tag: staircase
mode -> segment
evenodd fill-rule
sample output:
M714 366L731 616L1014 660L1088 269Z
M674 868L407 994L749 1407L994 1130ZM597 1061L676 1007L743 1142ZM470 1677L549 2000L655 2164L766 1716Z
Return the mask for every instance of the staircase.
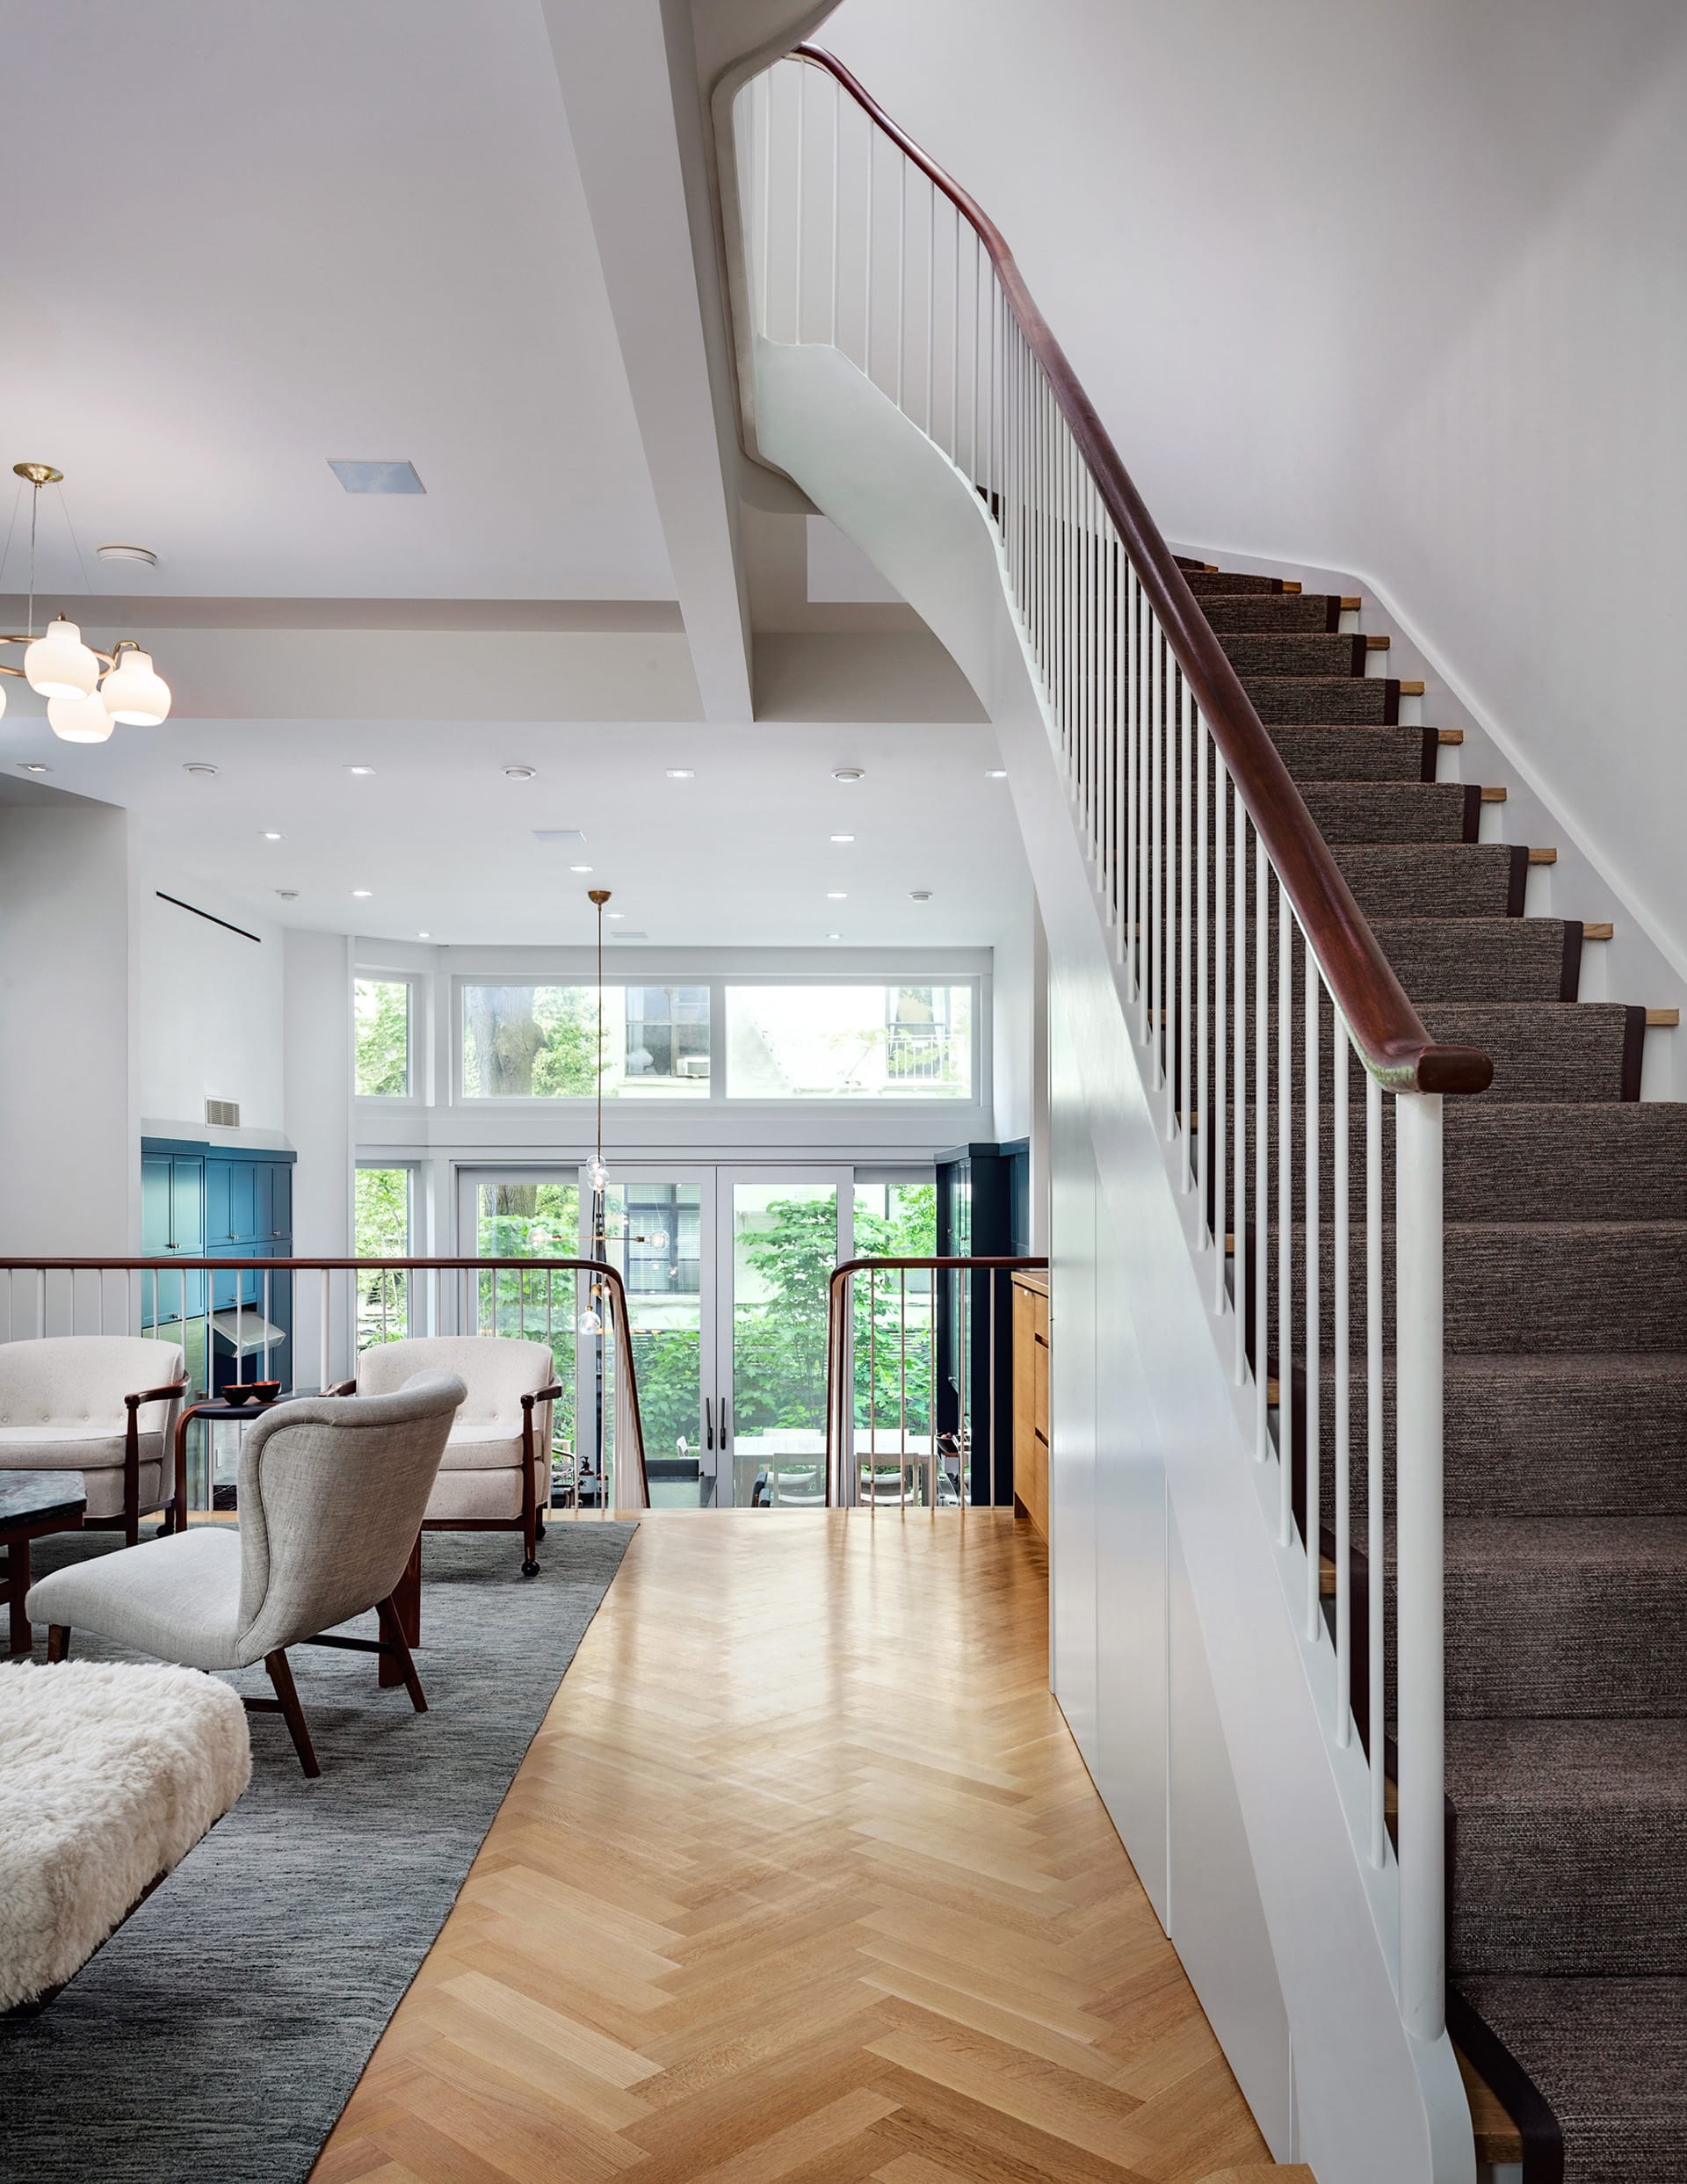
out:
M1687 1103L1639 1101L1644 1009L1576 1000L1586 926L1522 914L1531 849L1475 838L1486 788L1436 780L1436 731L1397 725L1401 685L1366 672L1377 656L1345 628L1359 603L1203 568L1189 580L1425 1025L1437 1039L1485 1048L1495 1063L1488 1091L1448 1106L1444 1120L1446 1790L1453 1815L1449 1948L1453 2030L1524 2125L1526 2184L1562 2173L1575 2184L1651 2184L1687 2169ZM1334 1506L1334 1433L1321 1432L1325 1508ZM1551 2114L1515 2082L1520 2069Z
M1064 1435L1057 1390L1052 1498L1057 1694L1139 1866L1186 1858L1201 1887L1256 1892L1292 2054L1287 2119L1271 2123L1271 1994L1246 1968L1248 1916L1207 1928L1167 1883L1171 1930L1274 2151L1310 2159L1325 2184L1389 2176L1458 2184L1501 2153L1488 2087L1519 2126L1525 2184L1626 2184L1687 2173L1687 1884L1677 1877L1687 1782L1687 1645L1672 1609L1687 1571L1687 1107L1639 1100L1646 1029L1674 1013L1578 1000L1583 960L1611 927L1525 914L1530 870L1554 853L1481 838L1483 810L1505 792L1437 778L1448 732L1421 721L1423 686L1387 675L1387 641L1362 631L1363 601L1170 557L996 229L834 62L807 49L715 104L724 181L747 441L857 540L951 648L997 725L1051 941L1053 1047L1079 1127L1056 1143L1056 1356L1091 1344L1097 1400ZM1120 1454L1102 1491L1107 1373L1162 1457L1173 1578L1189 1580L1242 1835L1230 1841L1198 1800L1186 1853L1168 1778L1158 1849L1148 1745L1111 1767L1083 1651L1150 1682L1166 1661L1111 1602L1090 1534L1119 1521L1134 1473ZM1099 1181L1062 1250L1060 1163L1077 1158ZM1205 1717L1167 1676L1171 1749L1197 1741ZM1444 2028L1473 2065L1474 2140ZM1379 1968L1401 2044L1375 2010Z

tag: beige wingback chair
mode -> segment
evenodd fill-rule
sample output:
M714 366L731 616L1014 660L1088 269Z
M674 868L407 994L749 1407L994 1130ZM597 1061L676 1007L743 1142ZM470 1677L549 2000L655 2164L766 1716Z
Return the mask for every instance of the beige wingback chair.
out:
M544 1537L543 1511L549 1504L553 1402L562 1395L551 1351L544 1343L494 1336L409 1338L373 1347L359 1357L357 1382L345 1383L366 1397L384 1394L421 1371L453 1373L468 1390L452 1427L438 1480L429 1501L425 1522L429 1529L520 1531L524 1541L523 1575L538 1575L537 1542Z
M411 1555L464 1384L453 1375L421 1375L396 1393L359 1400L321 1397L279 1404L258 1418L246 1437L238 1464L240 1528L206 1524L162 1540L71 1564L38 1580L26 1599L31 1621L49 1624L49 1659L67 1658L71 1629L79 1629L157 1657L209 1672L265 1664L276 1697L246 1704L283 1713L306 1774L320 1773L286 1653L295 1643L323 1643L395 1656L416 1712L427 1705L392 1597ZM322 1635L373 1607L380 1616L380 1640Z
M81 1471L86 1489L85 1524L121 1527L130 1546L137 1542L141 1516L168 1509L177 1530L185 1524L185 1498L174 1477L174 1431L187 1380L182 1347L144 1337L84 1335L24 1339L0 1345L0 1469Z

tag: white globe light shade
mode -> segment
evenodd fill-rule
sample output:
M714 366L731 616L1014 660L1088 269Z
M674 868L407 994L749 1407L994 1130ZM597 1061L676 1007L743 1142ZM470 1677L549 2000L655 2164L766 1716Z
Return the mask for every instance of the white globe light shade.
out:
M169 686L155 671L150 655L138 649L123 652L115 668L105 678L100 687L101 700L114 721L125 724L146 727L159 725L169 715L172 697Z
M4 716L6 702L6 695L4 680L0 678L0 716Z
M97 655L81 642L79 627L62 616L55 619L44 635L28 646L24 656L25 676L33 690L47 698L74 699L94 692L100 673Z
M73 743L99 743L110 738L115 723L98 693L71 696L55 695L48 700L47 718L54 733L60 739Z

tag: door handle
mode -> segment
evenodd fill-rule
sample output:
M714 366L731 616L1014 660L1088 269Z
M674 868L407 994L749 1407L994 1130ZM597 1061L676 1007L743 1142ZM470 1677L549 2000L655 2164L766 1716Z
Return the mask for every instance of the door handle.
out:
M723 1452L727 1448L728 1438L728 1400L723 1395L720 1398L720 1447Z
M706 1396L703 1399L706 1449L712 1452L714 1447L712 1399Z

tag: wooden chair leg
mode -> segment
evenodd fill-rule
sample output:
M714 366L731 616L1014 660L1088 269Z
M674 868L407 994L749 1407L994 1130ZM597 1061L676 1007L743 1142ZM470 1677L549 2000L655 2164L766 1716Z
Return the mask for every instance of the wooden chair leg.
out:
M402 1679L416 1713L427 1711L427 1703L405 1633L402 1618L393 1599L389 1598L378 1604L377 1611L382 1639L391 1647L402 1672Z
M6 1550L6 1579L9 1606L9 1648L12 1653L27 1653L33 1650L33 1629L24 1605L31 1583L31 1551L28 1539L11 1541Z
M50 1625L48 1629L47 1656L49 1663L63 1662L69 1658L70 1647L70 1627Z
M540 1567L537 1558L537 1544L541 1530L534 1485L532 1464L524 1459L523 1473L522 1527L524 1543L524 1557L520 1571L525 1578L539 1575Z
M305 1776L316 1779L321 1772L285 1650L277 1650L265 1655L264 1665L275 1692L278 1704L288 1729Z

